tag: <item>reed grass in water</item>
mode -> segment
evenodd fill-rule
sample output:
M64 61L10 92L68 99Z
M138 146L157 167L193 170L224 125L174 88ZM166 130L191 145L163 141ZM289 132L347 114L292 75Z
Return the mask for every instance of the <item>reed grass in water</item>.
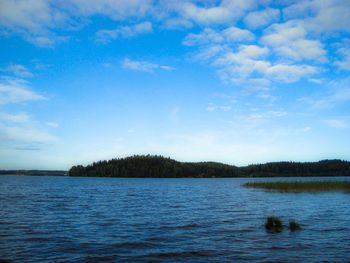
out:
M258 188L269 190L288 192L293 192L316 191L350 191L350 182L344 181L310 181L306 182L300 181L296 181L292 182L255 182L245 183L243 186L247 187Z

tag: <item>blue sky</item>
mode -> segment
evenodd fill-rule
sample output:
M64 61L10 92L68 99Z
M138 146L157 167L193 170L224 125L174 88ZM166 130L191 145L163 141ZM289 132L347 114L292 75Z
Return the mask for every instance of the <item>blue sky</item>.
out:
M228 0L217 1L87 0L0 0L0 169L66 169L75 164L87 164L93 161L137 154L160 154L184 161L217 161L239 165L279 160L312 161L328 158L350 159L350 18L350 2L341 0L280 1Z

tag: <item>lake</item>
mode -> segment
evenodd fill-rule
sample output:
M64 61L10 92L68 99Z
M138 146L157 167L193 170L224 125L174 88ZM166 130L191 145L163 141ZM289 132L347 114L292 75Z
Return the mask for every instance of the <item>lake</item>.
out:
M227 261L272 262L318 262L322 261L343 262L350 262L350 193L340 192L300 193L282 193L241 187L241 184L250 181L293 180L350 180L350 178L287 178L173 179L80 178L74 177L36 176L0 176L0 259L16 262L132 262L136 261L195 262L223 262ZM267 233L264 228L264 223L268 215L278 215L286 225L291 218L297 220L302 226L302 231L290 232L287 228L281 233Z

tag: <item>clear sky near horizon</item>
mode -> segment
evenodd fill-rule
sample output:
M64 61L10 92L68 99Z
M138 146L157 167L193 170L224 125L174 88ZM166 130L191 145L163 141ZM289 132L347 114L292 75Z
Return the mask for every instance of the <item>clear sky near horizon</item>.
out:
M66 169L75 164L87 164L93 161L137 154L160 154L184 161L216 161L239 165L278 160L311 161L328 158L350 159L350 0L279 1L229 0L216 1L212 0L197 1L107 0L0 0L0 169Z

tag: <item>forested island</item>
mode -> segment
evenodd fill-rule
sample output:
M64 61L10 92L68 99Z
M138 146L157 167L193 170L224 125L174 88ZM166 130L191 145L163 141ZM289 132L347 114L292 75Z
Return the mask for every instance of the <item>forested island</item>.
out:
M181 162L161 156L149 155L135 155L130 157L113 159L112 160L95 162L93 164L85 166L80 165L74 166L68 171L68 176L91 176L112 177L151 178L202 178L219 177L223 178L228 177L288 177L319 176L350 176L350 162L341 160L324 160L316 162L273 162L262 164L256 164L240 167L214 162Z

